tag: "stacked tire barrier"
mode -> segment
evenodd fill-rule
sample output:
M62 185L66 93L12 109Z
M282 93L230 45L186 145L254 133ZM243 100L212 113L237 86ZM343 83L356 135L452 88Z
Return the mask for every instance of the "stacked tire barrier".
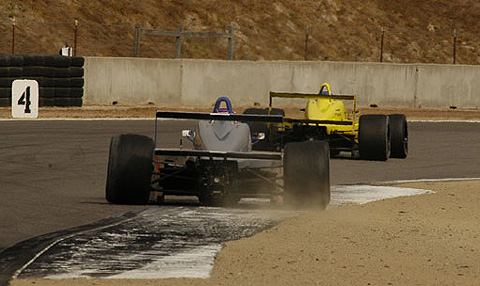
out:
M39 55L27 54L25 55L0 55L0 107L11 106L11 102L12 82L17 79L28 79L37 80L39 87L39 106L59 106L63 107L70 106L82 106L83 102L84 86L84 57L68 57L57 55Z

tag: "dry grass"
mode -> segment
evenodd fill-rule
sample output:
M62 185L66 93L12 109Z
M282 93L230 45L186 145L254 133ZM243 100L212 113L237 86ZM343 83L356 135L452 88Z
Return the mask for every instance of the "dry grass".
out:
M454 28L459 32L457 47L457 63L478 64L477 45L480 35L479 26L474 22L480 17L480 3L473 0L451 0L427 1L411 0L387 1L333 0L319 1L297 0L262 1L251 0L239 1L160 0L128 1L123 0L81 1L63 0L59 1L33 0L26 1L0 0L0 24L4 40L0 44L0 52L11 53L12 16L17 19L15 47L15 53L56 53L65 42L74 45L74 19L79 20L78 35L78 55L89 56L131 56L133 48L134 26L138 24L145 28L151 28L175 30L181 24L188 30L204 31L207 27L217 32L225 31L226 26L232 25L236 28L235 45L235 58L246 60L303 60L305 56L305 40L307 27L310 27L307 59L312 60L355 61L378 61L380 57L380 36L382 27L386 28L383 61L395 62L452 63L453 33ZM227 41L223 39L185 39L182 57L225 59ZM148 36L142 35L141 40L141 57L172 58L175 52L174 38Z

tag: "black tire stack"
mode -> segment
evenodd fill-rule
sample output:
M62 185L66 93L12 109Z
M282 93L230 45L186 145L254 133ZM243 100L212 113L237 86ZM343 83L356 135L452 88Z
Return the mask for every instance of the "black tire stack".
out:
M39 85L39 106L82 106L83 102L84 85L84 81L83 77L84 73L84 57L68 57L57 55L37 55L33 54L19 55L6 55L4 54L0 56L0 106L11 106L11 92L12 82L17 79L29 79L36 80Z

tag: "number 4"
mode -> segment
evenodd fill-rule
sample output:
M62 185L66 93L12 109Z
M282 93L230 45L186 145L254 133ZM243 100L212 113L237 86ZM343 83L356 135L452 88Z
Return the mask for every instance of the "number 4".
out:
M31 113L30 107L31 103L30 98L30 86L27 86L25 92L24 91L18 101L18 105L25 105L25 109L24 112L27 113Z

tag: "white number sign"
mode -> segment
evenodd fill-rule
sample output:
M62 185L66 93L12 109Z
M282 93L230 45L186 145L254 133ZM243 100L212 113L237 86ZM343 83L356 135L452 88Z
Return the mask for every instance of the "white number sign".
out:
M37 118L38 116L39 90L38 86L38 82L34 80L15 80L12 85L12 118Z

